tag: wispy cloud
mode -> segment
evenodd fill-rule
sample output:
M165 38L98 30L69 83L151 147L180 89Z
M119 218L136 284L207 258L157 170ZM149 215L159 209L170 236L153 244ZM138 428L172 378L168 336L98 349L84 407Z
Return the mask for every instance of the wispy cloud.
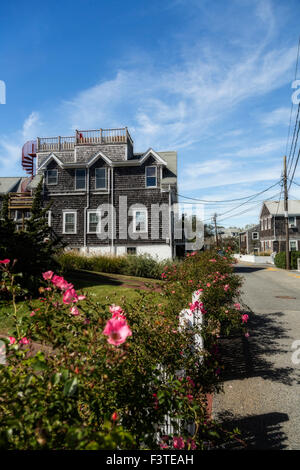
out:
M287 126L287 125L289 121L290 111L290 107L280 107L275 109L270 112L262 114L259 119L262 124L267 127L282 126Z
M23 122L22 128L9 135L4 135L0 136L0 174L16 174L16 167L17 169L17 175L21 175L23 171L21 167L21 153L22 145L28 140L35 139L39 132L41 124L39 112L33 111Z

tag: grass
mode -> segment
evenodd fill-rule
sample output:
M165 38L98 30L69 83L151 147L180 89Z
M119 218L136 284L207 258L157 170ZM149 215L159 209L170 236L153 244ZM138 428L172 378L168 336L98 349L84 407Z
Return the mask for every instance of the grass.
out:
M157 299L159 294L154 290L156 284L160 281L130 276L101 273L97 273L90 271L81 270L70 272L64 276L69 282L73 283L76 290L81 291L88 294L93 300L106 303L108 302L117 304L122 302L122 297L126 297L126 300L132 301L139 296L137 290L144 289L151 289L153 297ZM11 303L0 301L0 333L4 334L9 333L10 328L12 327L11 314L13 310ZM26 315L30 313L26 301L18 301L18 315ZM38 307L39 303L38 299L32 299L32 305Z

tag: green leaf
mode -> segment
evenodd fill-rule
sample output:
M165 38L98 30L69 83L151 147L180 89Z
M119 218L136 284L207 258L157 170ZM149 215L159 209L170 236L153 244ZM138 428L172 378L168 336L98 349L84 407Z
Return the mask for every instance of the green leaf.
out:
M36 360L32 365L33 370L38 371L43 371L47 369L48 367L46 362L40 360Z
M72 379L70 379L65 383L64 390L63 392L65 396L72 396L76 393L78 386L78 381L76 377Z
M51 381L54 386L58 384L60 381L62 377L62 374L60 373L56 373L51 377Z

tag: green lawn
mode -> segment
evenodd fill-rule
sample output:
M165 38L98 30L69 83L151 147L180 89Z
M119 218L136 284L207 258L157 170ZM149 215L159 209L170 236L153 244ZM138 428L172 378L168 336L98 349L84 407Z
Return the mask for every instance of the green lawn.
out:
M95 301L115 303L115 304L122 303L122 298L126 297L126 300L133 301L138 295L137 291L144 287L152 288L161 281L136 277L103 273L97 273L89 271L85 271L81 270L68 273L64 276L68 281L73 283L76 290L86 293ZM10 303L0 301L0 333L7 333L12 324L11 319L12 307ZM19 314L25 314L30 313L25 300L18 303ZM154 299L157 299L159 294L153 290L152 294ZM39 306L39 302L37 299L32 301L33 305Z

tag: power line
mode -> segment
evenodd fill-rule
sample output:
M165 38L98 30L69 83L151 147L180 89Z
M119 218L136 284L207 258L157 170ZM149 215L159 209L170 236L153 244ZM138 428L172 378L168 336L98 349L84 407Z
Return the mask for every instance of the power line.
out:
M245 205L246 203L250 203L249 202L257 197L257 195L254 195L246 201L241 204L220 214L218 214L219 217L223 217L222 216L234 211ZM280 181L265 190L257 194L261 194L267 191L277 185L280 184ZM259 201L255 201L256 203Z
M300 184L294 181L291 181L291 183L296 185L300 187Z
M300 155L300 149L299 147L298 154L295 164L292 176L290 180L290 181L289 190L291 186L291 185L293 182L293 180L295 173L298 163ZM300 122L299 124L299 129L300 127Z
M279 199L276 212L275 217L277 216L278 212L281 199L283 191L283 184L282 182L280 194L279 197Z
M248 212L256 207L260 206L261 203L257 203L257 200L253 205L253 207L249 208L249 207L241 212L223 218L218 221L220 222L226 220L230 218L233 218L243 214L247 212ZM268 200L274 199L279 196L280 193L276 193L269 198L265 199L265 201L270 201Z
M276 198L281 194L278 192L270 197L265 199L262 201L252 201L251 203L251 207L249 207L241 212L225 217L219 220L225 220L229 218L234 217L237 215L240 215L247 212L252 209L261 205L261 203L267 201L271 199ZM209 220L211 220L212 216L211 214L211 216L204 219L203 222L205 222ZM237 210L242 205L236 207L231 211ZM218 214L218 216L222 217L225 213L221 214Z
M207 200L195 198L190 197L182 195L178 193L176 193L177 196L190 200L197 201L208 204L211 203L224 203L228 202L241 201L247 199L254 198L254 197L264 193L265 192L279 184L281 180L279 180L274 184L260 192L256 193L253 195L245 196L245 197L227 200Z
M300 126L300 122L298 118L299 116L300 104L299 102L298 109L296 119L293 136L291 147L289 154L288 161L288 167L289 167L288 171L288 175L290 175L295 155L299 134ZM297 124L298 124L298 128L297 128ZM296 128L297 130L297 134L296 132ZM292 158L291 156L292 154Z
M285 154L287 154L287 150L289 141L291 125L292 116L293 106L293 100L291 104L290 117L288 131ZM297 78L298 64L299 60L300 42L300 37L299 37L297 53L296 60L295 72L295 76L294 80L298 79ZM298 111L299 113L299 109L298 107Z

